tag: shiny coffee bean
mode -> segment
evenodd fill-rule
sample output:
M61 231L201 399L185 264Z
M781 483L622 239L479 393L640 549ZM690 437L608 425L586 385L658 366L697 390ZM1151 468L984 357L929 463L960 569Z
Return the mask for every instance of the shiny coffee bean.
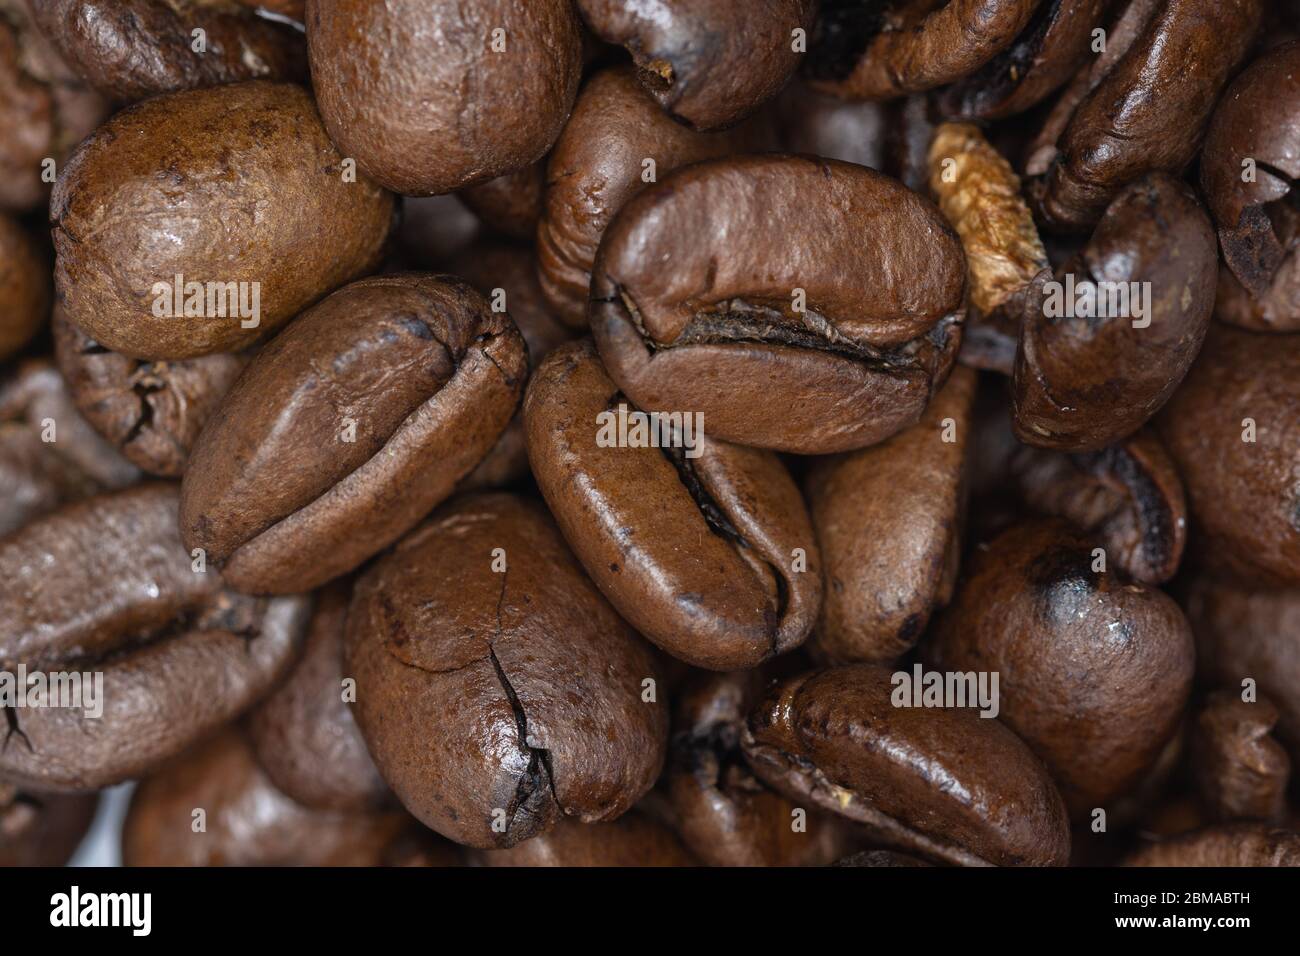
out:
M392 810L381 813L350 813L306 808L275 788L257 762L246 739L237 729L227 729L169 762L139 784L134 793L123 831L123 860L126 866L368 866L383 864L390 847L410 824L404 814ZM195 810L202 810L203 829L196 828Z
M715 441L686 421L678 439L687 447L623 447L618 436L618 418L640 414L606 373L589 339L559 348L540 365L529 387L524 409L530 463L535 478L569 544L599 588L628 622L666 652L695 666L718 670L751 667L802 644L816 620L822 594L820 560L808 515L793 480L775 453Z
M856 99L885 99L942 86L972 74L1012 44L1030 22L1039 0L977 0L970 2L921 3L893 0L880 10L878 5L851 0L823 5L817 40L810 58L810 68L820 87L839 96Z
M246 355L219 353L186 360L168 362L136 359L106 349L69 322L57 306L52 323L58 367L81 414L132 463L149 474L165 477L180 477L184 472L190 452L201 429L247 363Z
M965 504L965 464L971 439L976 374L959 367L916 425L881 444L838 457L821 459L812 469L807 486L809 504L826 568L825 606L813 645L819 655L833 662L894 661L909 650L924 631L933 611L949 601L956 578L960 553L960 527Z
M443 507L364 574L356 586L348 623L346 673L357 681L356 718L378 768L404 805L427 826L460 843L485 849L510 847L551 830L565 816L590 824L619 818L651 788L664 763L668 729L666 706L650 650L615 613L585 576L542 507L518 497L494 494L464 497Z
M27 793L0 780L0 867L62 866L68 862L91 824L98 804L98 794L56 795Z
M793 156L756 156L704 162L676 172L626 204L605 233L593 275L591 324L606 369L630 400L646 411L701 411L712 438L806 454L842 451L874 444L916 422L949 373L960 341L965 264L957 239L932 204L888 177L851 164ZM755 416L755 408L780 408L780 414Z
M1153 174L1122 189L1109 206L1086 247L1076 259L1058 268L1054 280L1041 273L1024 298L1022 327L1014 372L1014 420L1017 439L1032 445L1075 452L1094 451L1129 437L1165 405L1195 360L1209 326L1215 296L1216 246L1210 221L1189 187L1164 174Z
M178 4L170 0L28 0L41 28L69 64L102 94L119 103L132 102L156 94L249 80L298 80L306 76L306 59L303 41L295 30L232 4L206 2ZM203 31L202 49L196 49L195 29Z
M1162 592L1130 581L1093 549L1093 541L1060 521L1046 520L1016 526L977 551L965 569L956 595L939 620L924 655L942 671L988 671L1000 674L1000 718L1048 765L1074 818L1082 819L1128 790L1154 762L1176 729L1190 693L1195 656L1191 631L1176 603Z
M42 177L47 159L54 161L54 169L60 169L70 150L109 114L109 104L75 74L32 22L26 0L0 0L0 128L6 131L0 142L0 209L19 213L41 205L48 201L49 185Z
M1064 804L1045 768L1021 741L1002 724L963 708L894 707L890 669L858 663L788 679L771 689L752 713L741 737L745 757L759 777L802 807L810 803L864 824L880 841L938 861L968 865L1062 865L1069 856L1070 837Z
M23 362L0 381L0 486L7 491L0 499L0 537L69 502L80 500L102 491L121 489L138 481L141 472L98 435L78 412L65 382L51 362L35 359Z
M1263 331L1300 332L1300 210L1300 192L1295 188L1300 176L1300 39L1275 47L1253 63L1227 89L1211 121L1200 166L1200 180L1218 227L1225 267L1221 276L1219 317L1242 327Z
M281 685L249 714L248 739L260 765L274 786L296 802L315 809L355 812L380 809L392 802L390 792L375 767L353 717L349 701L356 697L344 679L343 642L351 587L340 581L321 590L307 629L303 654Z
M581 66L580 22L569 0L440 0L376 4L366 0L308 0L306 22L313 85L324 121L339 149L371 177L393 191L411 195L437 195L514 172L539 160L554 143L574 102Z
M1295 412L1300 398L1300 336L1250 333L1215 323L1193 368L1156 423L1168 450L1182 474L1194 520L1193 546L1197 557L1255 587L1292 587L1300 584L1300 487L1296 480L1296 463L1300 458L1300 423Z
M0 752L0 776L24 786L50 790L89 790L141 775L242 713L285 675L299 650L309 608L305 598L256 599L230 591L214 568L202 568L180 545L176 524L178 493L173 485L148 484L70 505L0 541L0 658L0 668L79 673L87 690L100 681L103 694L83 692L83 707L8 708L7 744Z
M631 67L619 66L596 73L586 84L548 162L542 215L537 232L538 267L543 293L557 316L575 328L586 328L591 271L601 239L614 215L646 186L647 162L651 162L655 180L684 165L729 154L757 139L757 133L745 130L721 134L697 133L667 117L639 84Z
M219 406L195 446L183 485L180 526L188 548L203 548L232 584L252 593L291 593L310 589L348 571L397 539L450 493L496 442L518 405L528 364L524 344L512 320L459 279L426 275L401 275L367 279L344 287L304 314L255 357Z
M341 157L324 133L310 96L298 86L257 81L158 96L122 111L85 141L63 168L51 199L57 293L69 320L106 348L140 358L176 359L240 349L266 337L325 294L377 265L391 220L393 198L361 175L348 182ZM206 283L201 299L185 287Z
M639 81L673 119L695 129L708 130L732 126L775 95L794 72L802 59L798 38L806 39L817 5L810 0L756 0L740 5L727 0L699 0L650 6L624 0L576 0L589 27L601 40L626 47L633 57Z
M1104 77L1073 106L1054 146L1044 148L1042 157L1029 172L1043 175L1036 191L1040 214L1054 229L1082 231L1096 224L1124 186L1149 173L1161 171L1177 175L1191 162L1200 146L1215 101L1252 46L1262 18L1262 0L1166 0L1153 4L1132 0L1147 17L1130 36L1132 44L1111 65Z
M745 720L763 690L765 670L753 670L698 676L677 695L671 762L666 778L675 825L685 844L709 866L779 866L824 865L844 855L863 839L852 823L837 815L803 808L764 786L744 762L739 743Z

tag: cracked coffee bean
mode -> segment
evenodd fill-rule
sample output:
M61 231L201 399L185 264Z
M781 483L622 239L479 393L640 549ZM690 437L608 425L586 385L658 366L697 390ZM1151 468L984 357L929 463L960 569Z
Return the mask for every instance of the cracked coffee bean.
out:
M308 0L306 20L312 79L324 122L339 149L375 180L394 191L415 196L444 193L509 174L538 161L554 144L574 102L581 69L581 31L578 17L569 0L415 0L378 4L365 0Z
M589 339L559 348L538 367L528 390L524 411L531 470L568 543L605 596L631 625L662 649L694 666L717 670L751 667L801 645L815 622L822 598L820 559L806 510L794 481L775 453L716 441L699 433L689 448L626 448L602 441L595 422L637 412L606 373Z
M275 788L258 763L241 731L229 728L168 762L140 783L133 794L122 836L123 859L126 866L374 866L389 863L388 856L413 824L399 811L360 813L306 808ZM202 811L203 829L196 829L195 811Z
M0 867L62 866L68 862L91 824L98 802L98 794L55 795L26 793L0 780Z
M0 537L7 534L69 502L80 500L100 492L127 487L139 481L141 473L93 430L76 409L66 383L52 362L33 358L22 363L0 381L0 484L7 492L0 500Z
M25 0L0 0L0 131L0 211L25 212L47 202L50 186L43 177L48 159L59 170L71 149L105 119L110 108L106 101L77 77L32 22Z
M133 358L104 348L71 323L56 306L52 324L57 363L80 413L135 466L154 476L180 478L197 436L249 359L244 355L219 353L181 361L152 361Z
M178 359L238 350L265 338L326 293L377 266L392 217L392 197L368 180L345 181L341 157L327 137L308 93L298 86L254 81L155 97L122 111L83 142L61 172L51 199L50 213L56 252L55 287L68 319L103 346L130 356L152 359ZM241 305L252 305L253 289L258 291L258 306L240 315L191 315L189 293L172 288L170 311L155 286L178 282L237 284ZM220 139L209 135L214 126L224 131Z
M1000 719L1047 764L1074 819L1082 819L1132 787L1156 759L1177 728L1191 690L1195 656L1191 631L1177 604L1163 592L1127 580L1116 568L1099 571L1092 541L1060 521L1048 520L1017 525L978 551L965 569L964 580L950 606L943 612L923 653L941 671L988 671L1000 674Z
M140 776L245 711L285 676L299 650L310 606L305 598L256 599L230 591L214 568L196 572L192 557L181 547L176 525L178 494L175 485L151 483L70 505L0 541L0 659L0 666L102 674L102 698L82 708L4 708L8 724L0 754L0 778L43 790L90 790ZM99 716L88 716L89 707L103 708Z
M811 0L754 0L740 5L729 0L696 0L658 5L644 5L632 0L575 0L588 25L601 40L624 46L631 52L640 84L674 120L698 130L713 130L734 125L776 95L803 59L796 45L796 31L807 35L817 5Z
M391 802L391 794L375 766L352 714L343 663L343 643L351 587L344 581L322 588L306 631L303 654L284 681L248 717L248 738L259 763L274 786L294 801L314 809L354 812L382 809Z
M463 497L439 510L361 577L355 590L348 625L346 668L357 680L357 720L380 772L409 811L431 828L460 843L485 849L506 848L549 831L565 816L590 824L617 819L650 790L664 763L668 729L666 704L646 697L660 682L650 650L608 605L565 546L555 525L540 506L508 494Z
M933 204L888 177L851 164L793 156L750 156L700 163L675 173L624 205L605 234L593 273L591 323L604 365L629 399L647 411L699 410L712 436L737 443L806 454L824 454L872 445L915 423L948 376L960 344L965 265L959 242ZM754 408L781 407L781 416L754 416ZM659 267L664 260L682 264L668 272Z
M195 445L182 487L181 529L187 548L202 548L233 585L251 593L293 593L308 590L351 570L393 542L443 500L493 446L515 413L528 371L523 339L508 314L492 311L487 301L460 279L412 274L371 278L348 285L306 312L257 354L223 400Z
M1220 281L1219 318L1256 331L1300 332L1300 197L1300 44L1300 39L1278 46L1257 59L1228 87L1210 123L1200 166L1200 181L1218 228L1224 263Z
M258 16L251 10L229 2L205 0L179 4L172 0L28 0L40 27L70 65L101 93L119 103L133 102L156 94L250 80L298 80L306 76L306 54L300 34L287 26ZM202 30L202 49L196 49L195 30Z
M1045 767L1009 729L968 709L925 709L893 706L890 669L857 663L783 680L769 691L753 711L740 737L744 755L758 777L793 801L810 803L865 825L880 842L936 861L964 865L1063 865L1069 856L1070 836L1064 803Z

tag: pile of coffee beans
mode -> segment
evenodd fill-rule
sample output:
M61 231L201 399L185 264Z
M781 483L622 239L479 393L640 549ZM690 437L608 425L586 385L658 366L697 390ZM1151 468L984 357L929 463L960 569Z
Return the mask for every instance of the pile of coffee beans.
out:
M120 852L127 865L1300 866L1300 859L1300 351L1300 3L1274 0L0 0L0 865L62 864L74 854L104 790L134 780Z

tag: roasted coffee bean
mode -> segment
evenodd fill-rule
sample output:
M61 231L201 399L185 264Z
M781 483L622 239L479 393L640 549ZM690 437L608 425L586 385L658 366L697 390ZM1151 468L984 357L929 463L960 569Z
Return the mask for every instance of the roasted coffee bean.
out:
M301 36L288 26L256 16L254 11L226 2L177 3L172 0L29 0L40 27L70 65L104 95L118 102L132 102L152 95L247 80L297 80L306 76L306 56ZM201 49L194 31L201 31Z
M164 477L181 477L197 435L247 362L247 356L219 353L193 359L167 362L137 359L107 350L68 321L57 306L52 323L58 367L81 414L132 463L147 473Z
M744 762L740 747L741 732L748 714L763 690L765 671L751 670L698 676L676 696L676 716L667 786L677 831L693 853L709 866L779 866L824 865L842 856L863 839L849 820L811 808L802 808L762 784Z
M575 337L576 333L557 319L545 300L538 280L535 256L529 247L519 244L485 240L476 243L447 261L447 270L471 283L481 294L491 299L500 293L527 346L530 364L534 367L556 347ZM461 491L506 487L527 480L529 473L522 412L517 412L491 450L458 486Z
M397 539L445 497L494 445L519 403L528 366L524 343L508 314L496 312L464 282L447 277L406 275L372 278L353 283L306 312L254 358L217 409L194 448L183 484L180 527L188 549L202 548L233 585L251 593L291 593L307 590L349 571Z
M656 424L653 440L624 442L620 433L639 413L605 372L590 340L560 347L540 365L529 387L524 409L531 469L569 544L602 592L629 623L663 650L698 667L721 670L749 667L801 645L815 622L822 599L820 560L808 515L794 482L775 453L715 441L697 429L698 419L678 420L679 430L660 435Z
M1132 855L1123 865L1147 867L1300 867L1300 833L1259 823L1236 823L1211 827L1180 837L1153 844Z
M320 592L307 632L303 655L284 682L248 716L249 739L259 763L274 786L296 802L315 809L357 812L380 809L391 801L391 794L375 767L353 717L349 701L355 697L344 682L343 651L344 630L351 587L338 582Z
M517 497L499 494L464 497L438 511L360 578L347 624L347 672L357 683L356 717L378 768L405 806L422 822L457 842L486 849L509 847L548 831L566 815L588 823L613 820L628 810L655 783L665 759L668 719L651 653L586 578L542 508Z
M571 326L585 328L592 267L603 234L617 211L646 186L647 163L656 180L674 169L700 160L728 155L757 137L745 131L725 134L700 134L670 120L640 86L631 68L622 66L599 72L587 82L548 162L543 210L537 233L537 250L542 291L556 315Z
M457 195L491 230L513 239L528 240L534 236L543 211L547 162L545 158L514 172L464 189Z
M77 501L101 491L123 488L138 481L141 473L100 437L78 413L66 385L51 362L28 359L0 381L0 485L6 492L0 499L0 537L68 502Z
M348 182L340 156L326 136L310 97L298 86L257 81L159 96L120 112L79 147L60 175L51 200L58 297L70 321L107 348L140 358L173 359L237 350L266 337L326 293L377 265L391 221L392 197L363 177Z
M825 609L817 628L814 647L818 655L835 662L867 661L890 662L907 652L922 634L934 609L950 600L957 574L960 551L960 526L965 504L965 464L971 440L976 374L960 367L928 408L919 423L879 445L816 463L807 484L809 505L826 569Z
M1032 171L1045 168L1035 193L1040 214L1055 229L1082 231L1096 224L1124 186L1153 171L1181 174L1198 150L1216 100L1249 51L1262 19L1262 0L1158 0L1144 22L1128 35L1132 43L1098 82L1075 103L1054 147L1043 143ZM1132 0L1141 13L1152 5L1142 0Z
M1056 519L1015 526L979 551L969 563L951 605L941 614L924 656L944 672L987 671L1000 674L1000 719L1027 743L1051 770L1074 819L1082 819L1131 788L1153 763L1176 730L1190 694L1195 656L1191 629L1176 603L1162 592L1130 581L1093 548L1093 541Z
M1183 476L1195 524L1196 556L1256 587L1293 587L1300 584L1300 487L1296 480L1296 463L1300 458L1300 421L1295 413L1300 397L1300 336L1253 334L1215 323L1193 369L1156 423L1169 452Z
M1123 189L1113 200L1081 255L1057 269L1054 280L1041 273L1024 297L1021 331L1015 365L1013 414L1017 438L1030 445L1077 452L1096 451L1132 435L1165 405L1195 360L1211 321L1216 273L1216 246L1210 221L1189 187L1164 174L1152 174Z
M627 0L577 0L577 5L594 33L604 41L625 46L632 55L640 83L673 118L695 129L708 130L731 126L774 96L798 67L816 6L811 0L756 0L740 5L727 0L699 0L650 6Z
M48 264L42 251L19 222L0 212L0 360L6 359L21 349L44 325L50 309L50 284L48 278Z
M894 706L891 671L876 665L856 664L805 674L779 683L758 703L741 735L745 757L759 777L802 806L805 800L864 824L880 841L939 861L969 865L1061 865L1068 859L1070 839L1064 802L1044 767L1022 742L995 719L982 719L974 710Z
M959 242L932 204L888 177L849 163L790 156L757 156L705 162L678 171L624 205L604 236L593 275L592 330L608 373L632 402L646 411L702 411L712 438L809 455L848 450L876 443L916 422L950 371L960 341L965 265ZM780 415L755 416L755 408L781 408Z
M1019 444L1009 458L1008 475L1028 507L1039 514L1064 517L1099 540L1105 546L1108 562L1144 584L1158 585L1171 580L1179 568L1187 538L1188 512L1181 477L1154 429L1145 428L1121 442L1095 453L1062 454Z
M1290 777L1291 763L1286 751L1270 736L1279 716L1276 708L1264 698L1245 701L1239 691L1216 691L1209 696L1197 716L1192 743L1192 762L1198 792L1213 818L1219 820L1258 820L1276 822L1282 820L1286 811L1286 791Z
M98 802L98 794L68 795L30 794L0 780L0 867L61 866L68 862L91 824Z
M25 0L0 0L0 127L6 134L0 138L0 210L23 212L47 202L49 186L42 176L47 168L59 169L71 148L108 116L109 104L79 79L32 23Z
M850 99L884 99L945 85L976 72L1001 52L1007 49L1030 23L1040 0L951 0L939 3L892 0L884 5L856 0L835 0L823 4L809 67L820 88Z
M1295 188L1300 178L1300 39L1278 46L1259 58L1228 87L1211 121L1200 166L1201 183L1218 227L1225 266L1220 282L1220 318L1253 330L1300 332L1300 190Z
M122 834L123 862L129 866L370 866L382 864L390 847L410 825L406 816L395 810L379 813L350 813L306 808L277 789L258 764L246 739L238 730L228 729L172 760L139 784L133 796ZM202 828L196 827L195 810L202 810Z
M313 84L330 137L362 170L393 191L417 196L445 193L513 172L539 160L556 140L572 106L581 72L581 25L569 0L415 0L378 4L365 0L308 0L306 22Z
M1042 0L1030 20L1015 40L975 72L941 93L938 98L940 108L948 115L961 118L989 120L1006 117L1030 109L1071 79L1086 61L1096 40L1094 29L1098 28L1113 0Z
M1293 765L1300 764L1300 644L1293 638L1300 628L1300 589L1275 590L1251 590L1201 574L1189 583L1183 603L1196 636L1198 671L1206 681L1217 687L1245 689L1254 687L1277 708L1276 736L1288 749Z
M635 809L612 822L586 823L565 819L548 832L507 849L473 851L470 856L471 865L491 867L678 867L698 865L672 830Z
M0 668L82 675L82 707L9 707L5 747L0 750L0 778L44 790L88 790L139 776L237 716L267 692L287 671L299 650L309 606L305 598L255 599L228 590L215 569L204 567L181 547L176 526L179 493L173 485L148 484L70 505L0 541Z

